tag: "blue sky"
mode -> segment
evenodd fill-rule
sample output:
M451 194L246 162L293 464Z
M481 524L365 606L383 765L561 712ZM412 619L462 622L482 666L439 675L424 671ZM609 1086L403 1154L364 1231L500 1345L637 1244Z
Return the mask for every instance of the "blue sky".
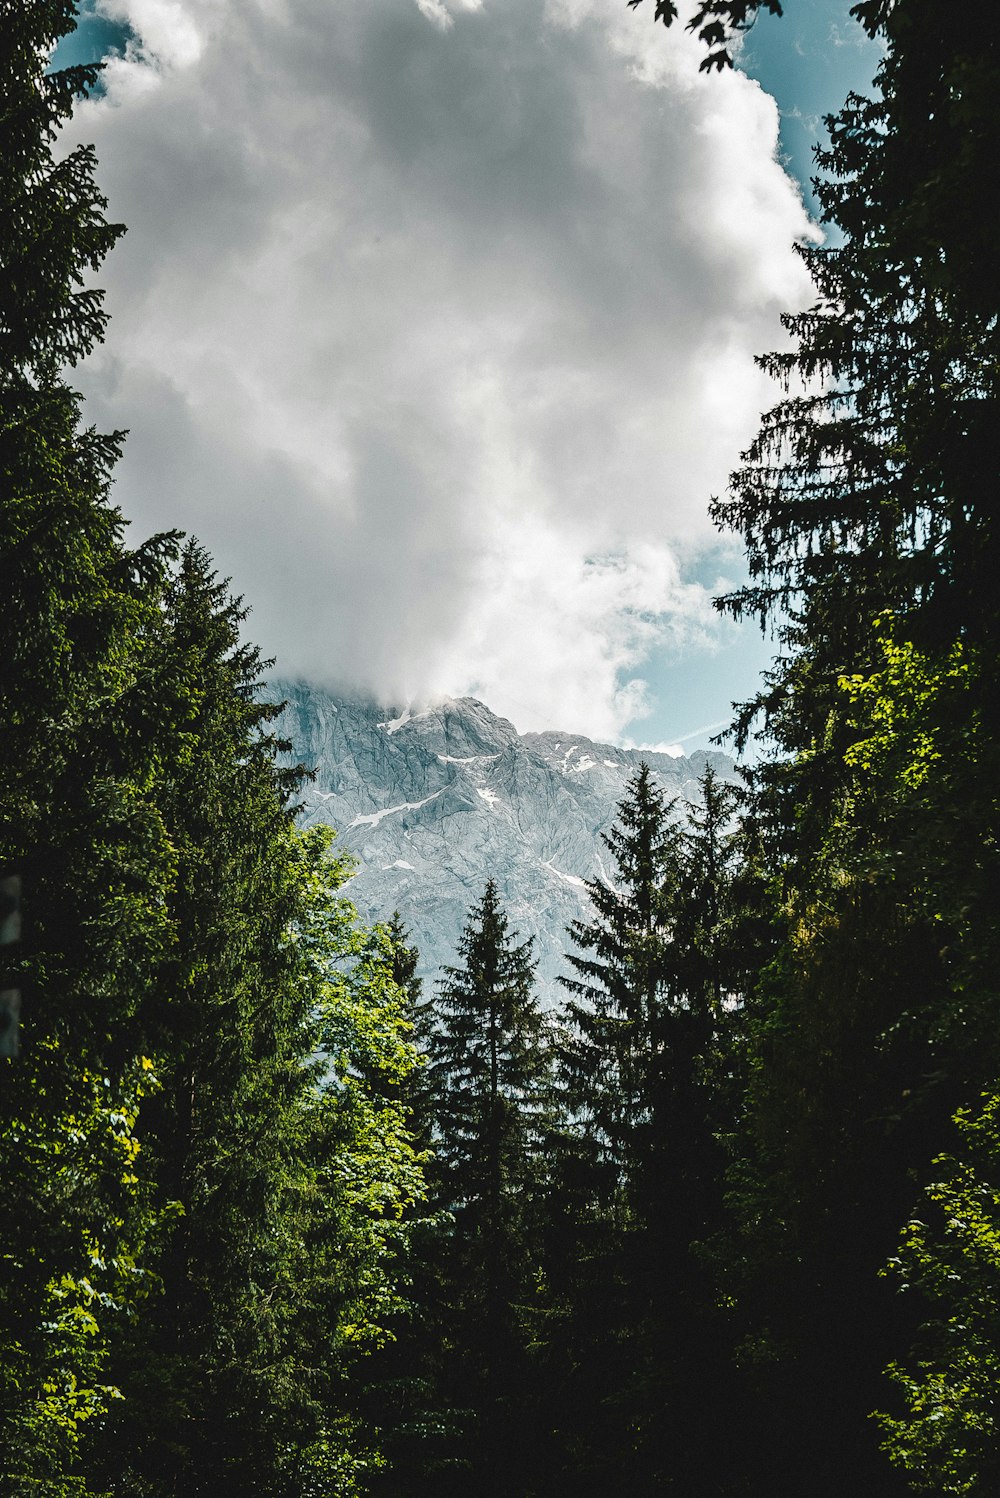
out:
M810 194L810 203L815 207L808 181L814 173L813 146L823 135L823 117L835 113L849 92L868 93L878 58L878 49L849 15L851 0L787 0L782 18L762 14L746 36L740 63L778 102L781 113L781 143L790 169Z
M93 8L94 0L83 0L79 12L77 29L61 42L54 57L54 66L67 66L95 62L115 50L123 50L129 34L128 28L119 23L96 14Z
M780 312L805 304L809 290L790 246L811 232L800 192L780 163L806 182L821 116L868 82L875 58L840 0L788 0L784 19L762 17L743 43L742 64L780 106L744 78L699 75L697 45L614 0L342 0L98 0L58 57L67 63L110 51L104 95L83 106L73 128L96 143L102 185L130 232L102 272L113 317L106 346L81 375L93 421L131 429L117 494L139 533L178 525L200 537L254 608L250 630L283 671L400 699L473 693L526 729L553 727L620 741L699 747L754 686L771 650L755 631L717 620L710 597L742 580L740 547L714 534L705 514L771 395L752 358L780 337Z
M849 92L868 93L880 54L850 15L851 0L787 0L781 18L762 13L745 38L740 55L740 66L777 100L780 113L780 149L784 163L801 188L810 212L818 216L819 208L810 182L816 173L814 147L825 138L824 117L836 112ZM713 732L730 718L729 702L749 700L772 655L772 641L750 625L725 629L713 649L688 649L682 655L663 653L645 670L658 704L654 717L630 726L639 741L674 738L686 749L707 746L706 726Z

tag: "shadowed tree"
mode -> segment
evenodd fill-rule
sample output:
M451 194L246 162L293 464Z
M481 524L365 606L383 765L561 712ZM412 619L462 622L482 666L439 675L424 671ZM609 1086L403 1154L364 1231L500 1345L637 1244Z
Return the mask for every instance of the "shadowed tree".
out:
M459 939L457 964L446 968L437 992L434 1028L428 1041L428 1073L434 1109L432 1204L449 1215L451 1226L443 1230L438 1249L445 1284L444 1333L449 1349L443 1375L454 1405L469 1407L473 1421L468 1456L476 1491L503 1494L518 1492L527 1478L517 1465L521 1443L517 1435L524 1373L524 1301L532 1295L532 1271L537 1259L537 1191L542 1174L541 1139L550 1097L550 1058L546 1027L535 997L531 941L519 942L501 906L495 882L489 880ZM468 1492L468 1472L456 1491Z
M554 1319L550 1353L572 1390L560 1414L573 1467L573 1491L601 1493L617 1475L636 1493L718 1491L719 1477L718 1396L728 1389L728 1346L714 1315L715 1295L701 1247L721 1227L723 1158L715 1135L732 1124L731 1058L725 1053L727 1017L740 1000L731 953L734 791L708 769L700 784L703 800L679 820L644 764L627 787L614 830L604 839L612 858L609 878L589 885L594 917L571 926L573 976L561 980L571 993L561 1051L568 1128L559 1153L561 1178L554 1194L565 1222L553 1235L551 1269L554 1297L569 1309L562 1326Z
M123 229L107 222L89 147L54 151L78 96L96 83L96 67L47 73L51 48L74 27L74 6L65 0L27 0L0 8L0 630L0 869L20 872L24 886L25 938L16 968L2 977L23 990L20 1057L0 1059L0 1216L5 1226L0 1278L0 1463L5 1492L88 1492L78 1453L87 1423L99 1420L113 1397L107 1378L108 1341L142 1287L135 1263L154 1224L135 1169L135 1117L142 1095L155 1082L133 1018L153 969L171 943L162 907L172 879L171 852L152 792L157 763L149 727L131 716L132 691L144 672L144 651L158 629L162 582L172 544L160 538L130 552L108 490L121 439L82 426L79 397L63 377L104 335L102 294L90 281Z

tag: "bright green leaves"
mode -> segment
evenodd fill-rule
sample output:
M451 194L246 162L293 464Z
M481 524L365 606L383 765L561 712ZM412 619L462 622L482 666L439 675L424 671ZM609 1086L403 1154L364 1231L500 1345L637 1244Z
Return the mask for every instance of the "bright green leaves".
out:
M136 1314L150 1288L146 1259L147 1240L157 1227L146 1206L136 1122L143 1096L156 1087L155 1074L147 1057L134 1062L116 1084L104 1075L74 1070L55 1045L30 1046L18 1066L22 1113L7 1119L2 1141L5 1186L20 1197L22 1211L6 1220L1 1273L6 1290L0 1345L0 1384L4 1413L4 1469L13 1493L89 1492L78 1463L88 1425L101 1420L121 1394L109 1375L111 1344L124 1318ZM51 1105L62 1095L58 1113Z
M889 1458L908 1473L917 1491L990 1498L1000 1479L1000 1416L997 1409L997 1389L1000 1384L1000 1098L986 1096L979 1111L960 1109L954 1121L959 1133L959 1151L935 1159L933 1182L925 1189L926 1219L910 1221L889 1270L908 1294L918 1294L927 1314L913 1359L891 1364L889 1373L903 1399L905 1414L881 1413L878 1418Z
M959 639L941 652L932 653L904 638L896 640L891 615L876 621L876 632L884 661L883 669L872 674L842 676L838 683L850 703L852 728L860 735L845 752L845 763L887 788L895 781L910 792L920 792L934 777L940 779L944 761L955 756L962 740L968 753L975 754L975 740L982 727L976 704L977 651Z
M407 1214L423 1195L422 1156L414 1149L404 1100L406 1085L419 1060L409 1037L408 997L393 976L393 947L387 927L361 928L352 905L339 893L353 866L348 857L334 854L330 829L318 828L295 836L299 880L309 893L293 931L297 956L308 979L325 1075L309 1108L326 1155L317 1162L326 1218L323 1230L337 1249L327 1268L338 1280L343 1304L334 1336L361 1352L384 1341L388 1320L403 1308L398 1287L389 1276L389 1267L404 1249L409 1230Z

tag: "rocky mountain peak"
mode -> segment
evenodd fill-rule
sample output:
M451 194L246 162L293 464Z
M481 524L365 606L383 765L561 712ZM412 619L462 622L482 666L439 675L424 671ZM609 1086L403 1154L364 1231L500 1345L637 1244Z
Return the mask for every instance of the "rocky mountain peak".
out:
M608 878L602 834L610 829L629 778L645 759L668 795L692 799L707 760L726 778L736 778L733 763L725 754L700 752L686 758L595 743L584 736L554 731L522 734L478 700L465 697L425 706L401 707L337 695L305 682L277 682L271 688L287 703L280 727L298 759L316 770L316 779L303 790L304 825L331 824L360 865L347 891L366 921L387 920L398 909L421 955L420 972L430 982L454 959L456 942L468 911L492 874L520 936L534 938L540 991L547 1002L559 1001L558 974L565 971L566 926L589 913L586 882Z

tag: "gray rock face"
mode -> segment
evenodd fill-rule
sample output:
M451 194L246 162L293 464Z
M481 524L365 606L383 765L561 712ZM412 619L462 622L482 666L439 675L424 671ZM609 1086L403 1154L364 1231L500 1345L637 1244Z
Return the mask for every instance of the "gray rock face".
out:
M303 792L302 825L331 824L360 865L347 891L365 921L387 920L398 910L421 954L420 972L427 981L436 979L443 964L455 961L456 942L469 910L492 875L520 938L534 937L540 997L552 1005L561 999L556 975L565 971L566 926L591 912L585 883L609 877L601 834L611 827L628 781L645 758L668 796L695 797L698 777L710 761L725 779L736 778L732 760L720 753L696 752L690 759L620 748L559 732L519 735L512 724L472 698L449 700L426 710L396 709L332 695L308 684L278 682L270 688L288 703L279 728L293 745L295 757L317 772Z

